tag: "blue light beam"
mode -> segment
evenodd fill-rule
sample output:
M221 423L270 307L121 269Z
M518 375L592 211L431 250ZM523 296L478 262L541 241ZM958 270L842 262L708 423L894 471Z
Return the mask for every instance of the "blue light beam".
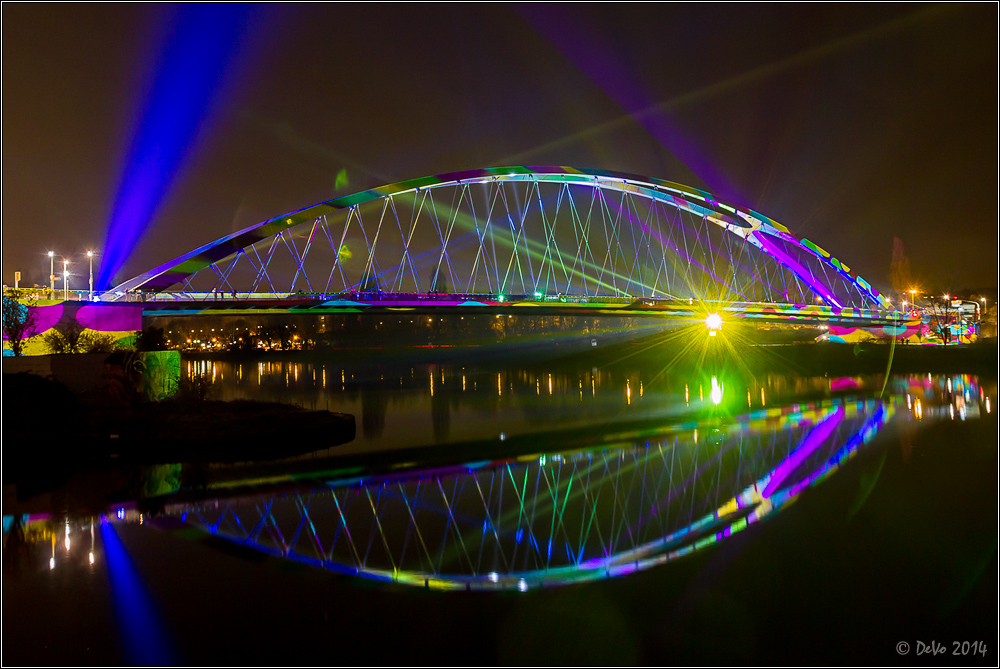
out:
M104 256L95 288L107 291L115 276L122 268L156 215L208 114L214 94L219 88L245 34L250 10L248 6L239 4L185 4L178 9L175 24L165 43L155 78L134 135L119 185L103 248Z

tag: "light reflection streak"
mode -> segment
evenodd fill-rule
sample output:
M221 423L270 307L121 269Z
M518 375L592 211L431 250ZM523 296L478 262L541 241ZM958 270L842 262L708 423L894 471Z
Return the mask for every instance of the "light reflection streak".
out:
M142 580L112 523L101 517L101 533L105 559L120 635L125 647L126 663L136 665L173 665L177 663L167 636L157 613L155 604L143 584Z

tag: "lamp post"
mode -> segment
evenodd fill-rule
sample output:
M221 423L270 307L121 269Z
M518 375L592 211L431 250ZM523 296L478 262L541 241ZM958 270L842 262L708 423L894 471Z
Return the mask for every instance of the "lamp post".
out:
M64 287L64 301L68 301L68 279L69 275L68 268L68 260L64 259L64 269L63 273Z
M951 294L946 294L943 296L944 300L944 321L941 325L942 330L945 334L945 345L948 344L951 334L951 316L950 312L951 302Z
M54 282L55 278L54 271L54 252L50 251L49 250L48 255L50 259L50 293L54 299Z
M89 290L88 301L93 301L93 251L88 251L87 254L89 261L90 268L89 275Z

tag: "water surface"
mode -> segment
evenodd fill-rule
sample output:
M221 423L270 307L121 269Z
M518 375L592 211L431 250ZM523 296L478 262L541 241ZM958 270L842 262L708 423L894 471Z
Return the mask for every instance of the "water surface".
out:
M967 375L828 376L667 374L642 361L603 367L557 363L449 364L272 362L189 361L184 371L210 380L213 399L258 399L355 414L358 425L356 441L283 461L192 467L186 463L80 474L14 515L5 515L4 611L20 613L4 630L4 660L19 663L320 663L331 639L341 646L336 662L383 663L457 662L446 648L464 648L467 661L558 663L581 633L614 659L662 663L711 657L711 628L741 629L747 652L724 657L788 662L790 656L766 650L772 632L747 613L751 605L772 620L796 606L803 625L854 634L857 648L887 649L880 662L893 661L893 639L955 630L981 618L984 581L995 562L995 381ZM860 601L887 621L882 627L863 625L848 613ZM516 599L469 600L465 590L507 592ZM380 620L392 625L400 644L381 645ZM805 603L801 591L823 592L824 605ZM832 659L860 661L845 645ZM599 644L607 629L618 630L612 647ZM460 591L429 600L421 592ZM56 630L61 640L51 644L46 629ZM972 509L994 509L992 521ZM988 664L995 655L966 660Z

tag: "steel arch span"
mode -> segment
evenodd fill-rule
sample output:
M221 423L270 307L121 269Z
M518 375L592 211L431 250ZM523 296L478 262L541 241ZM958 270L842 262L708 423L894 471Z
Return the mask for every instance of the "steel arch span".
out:
M325 297L350 293L433 293L527 297L574 296L584 300L603 297L808 305L819 303L833 309L891 309L887 300L863 278L818 245L754 210L722 202L707 192L659 179L570 167L498 167L425 177L351 194L261 222L200 247L125 282L102 296L112 301L134 290L266 294L306 293Z

